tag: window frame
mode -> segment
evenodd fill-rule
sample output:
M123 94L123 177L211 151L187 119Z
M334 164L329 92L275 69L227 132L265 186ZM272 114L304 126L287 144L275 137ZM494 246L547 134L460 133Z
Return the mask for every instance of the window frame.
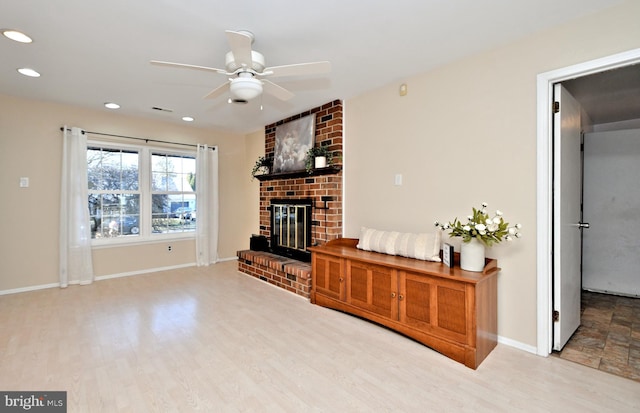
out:
M172 240L191 240L196 238L196 230L188 231L165 233L152 233L152 154L159 154L173 156L196 158L197 153L195 149L190 150L170 148L161 146L139 145L94 139L88 139L86 148L97 147L108 149L138 152L138 181L140 197L140 213L139 217L140 231L137 236L122 236L110 238L91 238L91 245L95 248L103 248L126 245L145 244L164 242ZM194 194L197 203L197 197L194 190Z

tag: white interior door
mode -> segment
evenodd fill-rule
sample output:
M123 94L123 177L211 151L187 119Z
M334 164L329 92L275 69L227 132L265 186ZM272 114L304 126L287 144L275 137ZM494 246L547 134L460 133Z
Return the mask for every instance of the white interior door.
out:
M554 256L553 271L553 307L556 320L553 324L553 350L561 350L580 324L581 264L581 182L582 178L580 105L563 86L557 83L554 87L554 101L559 104L559 110L554 115L554 179L553 200L554 208L553 231Z

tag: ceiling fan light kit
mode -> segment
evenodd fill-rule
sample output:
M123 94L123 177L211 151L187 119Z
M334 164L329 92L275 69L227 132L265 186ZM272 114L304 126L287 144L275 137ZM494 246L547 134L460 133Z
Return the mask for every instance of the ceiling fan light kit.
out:
M248 101L253 99L260 95L263 90L262 83L260 80L256 79L249 73L241 73L239 77L232 79L230 85L230 92L234 100L241 100Z
M225 70L188 64L152 60L151 63L155 65L184 68L212 72L230 77L228 81L209 92L204 98L215 98L229 91L229 102L245 104L249 101L259 96L264 92L282 100L287 100L295 96L290 91L264 78L268 76L279 77L322 74L330 71L330 63L326 61L285 65L270 67L265 67L265 57L260 53L251 49L255 36L249 31L232 31L226 30L226 34L231 51L225 54Z

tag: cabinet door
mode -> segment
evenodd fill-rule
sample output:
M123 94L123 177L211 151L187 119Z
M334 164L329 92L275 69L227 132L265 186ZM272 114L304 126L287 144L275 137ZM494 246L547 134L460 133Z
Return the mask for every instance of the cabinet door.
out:
M331 256L314 253L312 266L313 270L312 279L313 277L313 287L316 292L335 299L344 300L344 285L343 260Z
M397 321L398 315L397 292L397 271L390 268L354 261L348 260L346 265L347 273L346 299L348 303L371 312Z
M432 313L434 313L432 294L435 290L432 278L421 275L401 272L399 281L400 301L399 316L401 322L413 327L420 329L427 329L431 326L432 320Z
M421 274L401 272L399 280L400 312L399 317L401 322L426 331L430 331L441 337L446 338L465 344L471 344L472 312L474 308L473 299L473 288L465 283Z

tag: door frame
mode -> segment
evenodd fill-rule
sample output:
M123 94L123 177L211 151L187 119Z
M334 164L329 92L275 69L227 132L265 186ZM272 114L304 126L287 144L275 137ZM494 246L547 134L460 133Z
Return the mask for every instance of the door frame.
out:
M601 72L634 64L640 63L640 48L543 73L537 75L537 200L536 207L537 229L537 249L536 253L537 277L537 354L546 357L551 353L553 344L552 298L553 264L552 226L553 222L553 136L553 84L564 81Z

